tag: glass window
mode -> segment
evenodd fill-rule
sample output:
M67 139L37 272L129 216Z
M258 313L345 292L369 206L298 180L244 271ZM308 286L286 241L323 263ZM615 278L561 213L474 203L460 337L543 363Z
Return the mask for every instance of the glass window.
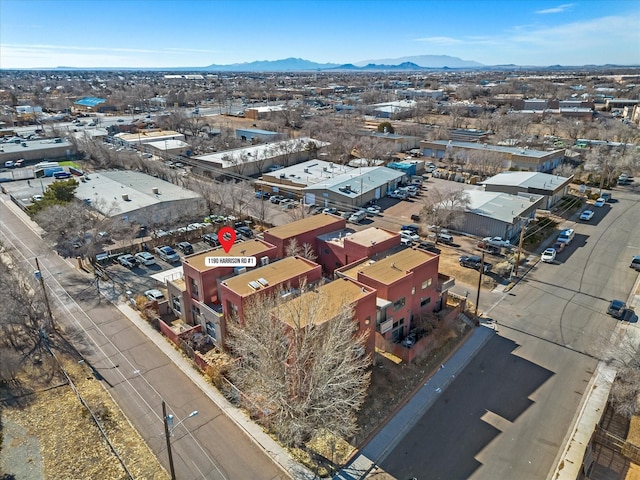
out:
M393 303L393 310L395 311L399 309L404 307L406 303L406 299L407 298L403 297L402 298Z
M430 278L422 282L422 288L423 290L427 288L432 285L432 278Z

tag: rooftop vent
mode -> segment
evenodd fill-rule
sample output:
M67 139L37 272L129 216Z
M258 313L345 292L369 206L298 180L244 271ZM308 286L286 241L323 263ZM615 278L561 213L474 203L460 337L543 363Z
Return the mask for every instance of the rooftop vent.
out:
M122 195L122 200L126 201L130 201L129 196L129 195L125 193L123 194Z
M152 187L152 190L153 194L158 195L159 193L159 188L157 187Z

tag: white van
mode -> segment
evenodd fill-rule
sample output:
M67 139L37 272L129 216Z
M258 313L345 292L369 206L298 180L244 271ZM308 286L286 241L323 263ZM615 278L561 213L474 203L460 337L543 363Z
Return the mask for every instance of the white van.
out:
M559 235L557 239L558 242L564 243L568 245L573 239L575 235L575 233L573 229L567 229L562 231Z

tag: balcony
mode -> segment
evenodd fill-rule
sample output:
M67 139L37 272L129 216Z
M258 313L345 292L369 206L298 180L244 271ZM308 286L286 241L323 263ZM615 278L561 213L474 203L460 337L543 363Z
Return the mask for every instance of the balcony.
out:
M442 273L438 273L438 280L437 291L441 293L445 292L449 290L455 286L455 277L451 277Z

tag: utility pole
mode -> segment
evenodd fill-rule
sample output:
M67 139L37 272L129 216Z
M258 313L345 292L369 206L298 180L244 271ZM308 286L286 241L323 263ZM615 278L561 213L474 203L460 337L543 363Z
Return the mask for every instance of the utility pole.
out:
M517 276L521 254L524 237L525 230L526 228L526 224L523 224L521 231L518 250L517 257L515 265L514 274L514 276Z
M477 293L476 300L475 311L474 315L477 317L478 316L478 312L480 296L481 287L483 272L484 274L484 264L485 252L486 251L482 250L480 268L478 282Z
M47 330L51 329L55 330L55 326L46 289L43 277L40 268L38 259L36 256L35 260L37 269L35 272L35 276L37 280L39 280L42 290L46 308L48 317L48 321Z
M164 400L162 400L162 405L164 428L169 461L171 479L176 480L175 472L172 453L170 436L171 434L169 427L168 420L169 420L167 415L166 408L166 404ZM173 417L170 418L173 419Z

